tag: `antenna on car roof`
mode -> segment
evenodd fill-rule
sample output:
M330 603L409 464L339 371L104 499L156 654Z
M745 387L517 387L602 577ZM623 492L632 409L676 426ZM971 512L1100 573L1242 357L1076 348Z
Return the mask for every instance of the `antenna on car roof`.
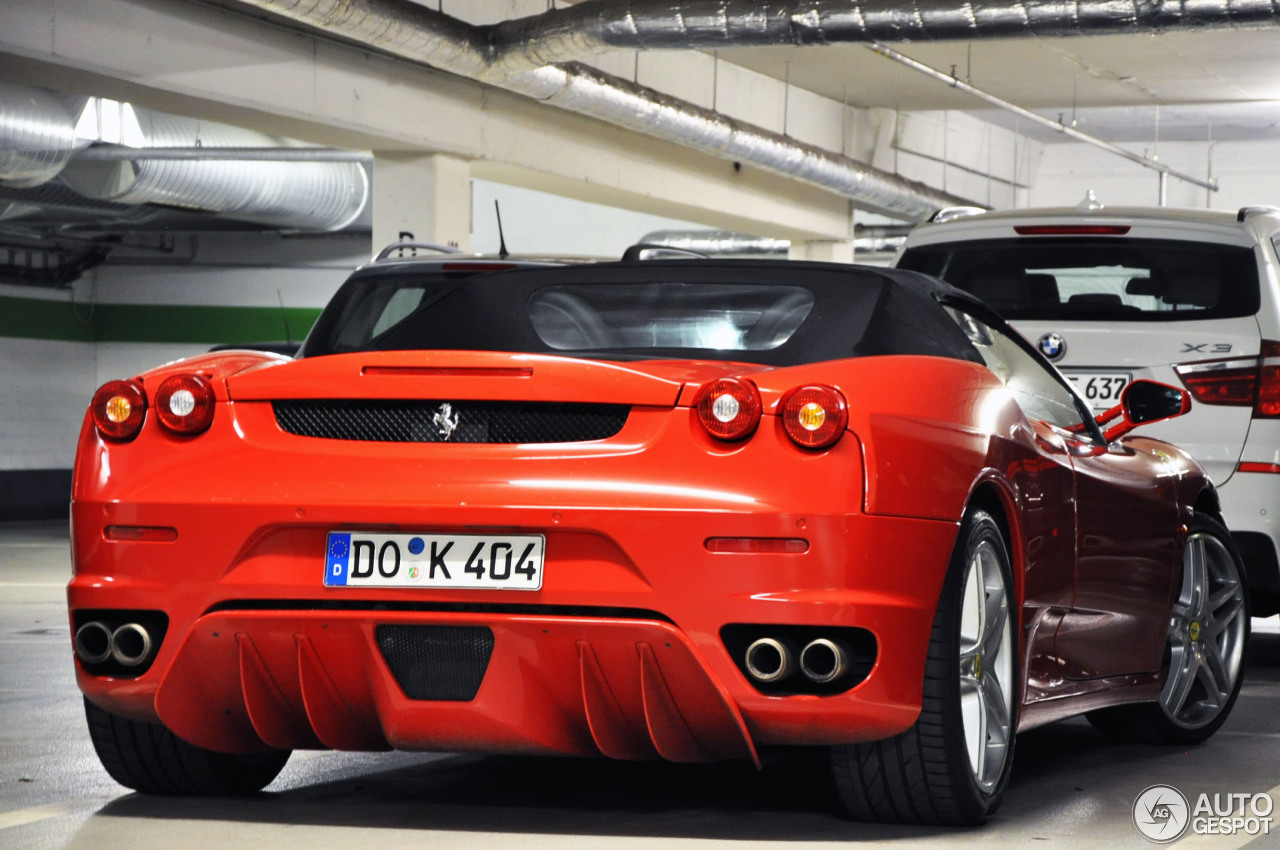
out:
M499 233L500 244L499 247L499 258L505 260L509 255L505 242L502 225L498 199L495 199L495 211Z

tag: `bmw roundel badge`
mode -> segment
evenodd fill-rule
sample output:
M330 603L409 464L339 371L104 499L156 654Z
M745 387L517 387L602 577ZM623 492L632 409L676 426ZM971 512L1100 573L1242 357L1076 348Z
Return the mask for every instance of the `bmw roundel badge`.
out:
M1045 334L1040 337L1037 344L1040 351L1051 361L1056 361L1062 358L1066 350L1066 343L1064 338L1059 334L1055 332L1051 332Z

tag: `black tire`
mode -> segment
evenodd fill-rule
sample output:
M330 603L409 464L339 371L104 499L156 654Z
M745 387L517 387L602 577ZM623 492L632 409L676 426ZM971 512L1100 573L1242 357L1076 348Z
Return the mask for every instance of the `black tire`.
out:
M922 712L913 728L885 741L832 747L831 760L837 792L846 812L856 820L958 826L983 824L1000 805L1012 765L1018 703L1017 619L1009 557L1001 530L989 512L971 508L962 523L933 624L926 663ZM972 666L973 684L988 684L1006 673L1000 706L1007 704L1007 727L1000 736L971 736L983 753L999 752L1000 762L976 769L971 759L962 708L963 649L962 616L969 575L980 556L987 576L996 568L1003 583L1004 622L991 628L999 630L998 646L986 671L982 670L984 652ZM976 591L990 601L998 599L987 582ZM978 701L979 712L986 716L986 702Z
M279 774L290 756L291 751L275 751L246 755L236 755L213 752L187 743L161 725L132 720L113 715L86 700L85 706L90 736L100 761L112 778L122 785L146 794L224 796L250 794L261 790Z
M1119 706L1090 712L1087 719L1101 732L1116 740L1163 744L1190 745L1202 742L1214 734L1227 719L1238 696L1244 677L1245 646L1250 632L1249 594L1242 560L1228 530L1215 518L1197 514L1189 525L1178 596L1174 606L1163 661L1163 683L1160 701ZM1194 606L1187 586L1193 568L1187 558L1197 540L1204 546L1208 592L1203 595L1204 606ZM1179 700L1178 682L1189 680L1189 691ZM1204 664L1198 659L1216 657L1217 664ZM1175 664L1177 657L1185 661L1191 668ZM1220 686L1211 691L1208 682L1217 682ZM1175 666L1184 672L1175 677Z

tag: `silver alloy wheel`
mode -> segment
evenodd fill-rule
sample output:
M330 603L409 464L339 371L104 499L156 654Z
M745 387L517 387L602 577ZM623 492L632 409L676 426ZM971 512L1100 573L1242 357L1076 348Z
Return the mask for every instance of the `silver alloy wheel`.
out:
M959 665L961 714L970 766L975 780L984 791L993 790L1002 775L1012 736L1011 719L1014 690L1013 639L1006 584L999 553L992 542L983 539L970 554L961 607Z
M1210 534L1196 533L1188 538L1183 555L1181 588L1172 610L1168 634L1169 666L1159 703L1165 714L1177 725L1189 729L1202 727L1213 721L1228 704L1241 671L1246 631L1244 588L1232 554L1218 538Z

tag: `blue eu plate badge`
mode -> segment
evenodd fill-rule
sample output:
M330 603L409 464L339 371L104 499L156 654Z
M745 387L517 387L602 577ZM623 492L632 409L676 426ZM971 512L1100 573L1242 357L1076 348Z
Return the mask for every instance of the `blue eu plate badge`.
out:
M347 582L351 549L351 535L347 533L330 533L328 540L328 574L326 584L332 586L345 586Z

